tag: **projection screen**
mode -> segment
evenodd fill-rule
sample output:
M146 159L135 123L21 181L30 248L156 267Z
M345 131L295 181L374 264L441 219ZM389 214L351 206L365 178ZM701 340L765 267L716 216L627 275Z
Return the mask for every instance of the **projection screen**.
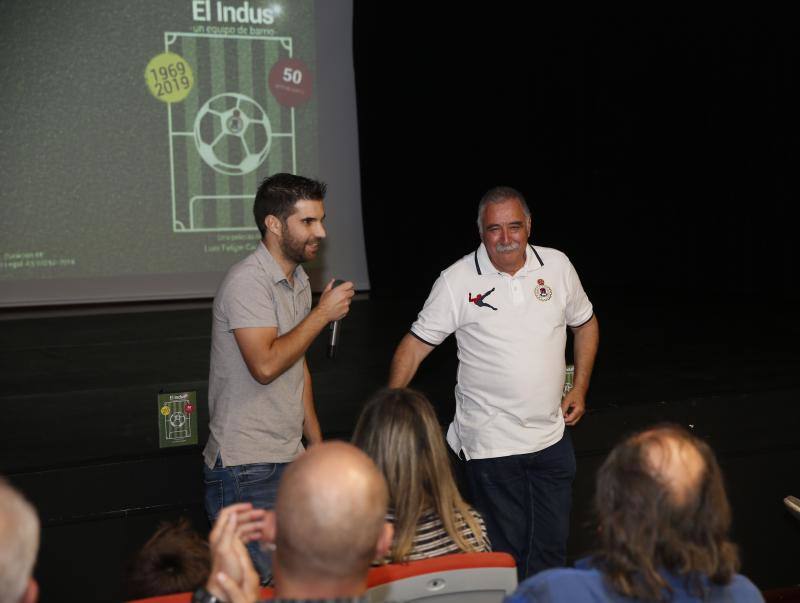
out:
M353 280L359 290L369 289L361 215L355 96L352 60L352 6L350 0L202 0L29 1L0 3L0 71L4 85L0 93L0 307L211 297L226 270L258 245L259 235L252 217L253 196L260 181L271 173L290 172L322 179L329 184L326 205L328 238L319 257L306 268L317 291L333 276Z

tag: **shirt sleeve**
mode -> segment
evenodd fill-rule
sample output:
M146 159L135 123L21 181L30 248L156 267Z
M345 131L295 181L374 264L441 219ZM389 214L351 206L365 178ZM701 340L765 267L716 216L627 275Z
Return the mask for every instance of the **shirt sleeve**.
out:
M454 300L444 272L436 281L420 313L411 328L411 333L424 342L434 346L439 345L445 338L456 330L458 326Z
M568 295L566 307L566 324L571 327L576 327L581 325L588 321L593 316L593 307L588 297L583 288L577 273L572 265L568 260L567 265L567 285Z
M241 328L260 327L277 327L278 323L274 298L272 290L257 280L236 276L228 283L221 301L221 305L228 322L227 329L231 331Z

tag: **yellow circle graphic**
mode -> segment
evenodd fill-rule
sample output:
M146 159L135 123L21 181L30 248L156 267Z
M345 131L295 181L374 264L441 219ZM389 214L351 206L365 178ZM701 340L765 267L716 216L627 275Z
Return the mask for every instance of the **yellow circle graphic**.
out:
M162 415L166 417L167 416L171 413L170 408L166 405L165 405L161 407L160 411Z
M185 99L193 87L194 81L193 74L190 66L184 58L174 53L166 52L153 57L149 62L145 70L145 78L148 88L153 96L159 100L169 103L179 102Z

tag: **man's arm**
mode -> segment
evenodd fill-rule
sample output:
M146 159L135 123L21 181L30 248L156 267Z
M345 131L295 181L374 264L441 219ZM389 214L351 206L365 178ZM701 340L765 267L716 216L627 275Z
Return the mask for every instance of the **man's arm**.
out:
M579 327L571 328L574 336L573 354L575 367L574 386L566 395L561 404L563 414L566 425L573 426L578 422L585 411L585 401L599 343L599 325L596 317L592 316L590 320Z
M311 377L306 360L304 360L304 381L303 400L304 412L303 433L308 444L313 445L322 442L322 437L321 430L315 408L313 394Z
M278 337L276 327L258 327L234 329L234 335L245 362L251 374L259 383L268 384L283 373L301 358L314 339L329 322L343 318L348 313L351 299L354 294L353 282L348 282L332 289L332 280L324 290L318 303L305 318L290 331Z
M416 373L420 364L435 347L425 343L410 333L408 333L401 341L396 350L391 363L389 380L388 385L393 388L406 387L410 382Z

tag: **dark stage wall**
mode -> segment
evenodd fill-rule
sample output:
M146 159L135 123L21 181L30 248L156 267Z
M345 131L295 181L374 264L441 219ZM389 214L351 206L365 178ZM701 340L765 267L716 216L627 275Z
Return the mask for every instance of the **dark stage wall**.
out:
M474 209L483 191L499 183L518 187L532 204L534 243L561 249L569 255L590 291L645 297L657 292L682 299L725 293L748 299L798 292L798 243L790 216L797 199L798 82L796 77L800 48L796 21L780 15L726 13L707 18L694 11L653 15L608 11L606 6L556 16L521 3L501 2L472 11L455 4L434 3L403 19L380 3L357 0L355 7L355 47L365 224L373 292L390 296L428 289L440 270L478 244Z

